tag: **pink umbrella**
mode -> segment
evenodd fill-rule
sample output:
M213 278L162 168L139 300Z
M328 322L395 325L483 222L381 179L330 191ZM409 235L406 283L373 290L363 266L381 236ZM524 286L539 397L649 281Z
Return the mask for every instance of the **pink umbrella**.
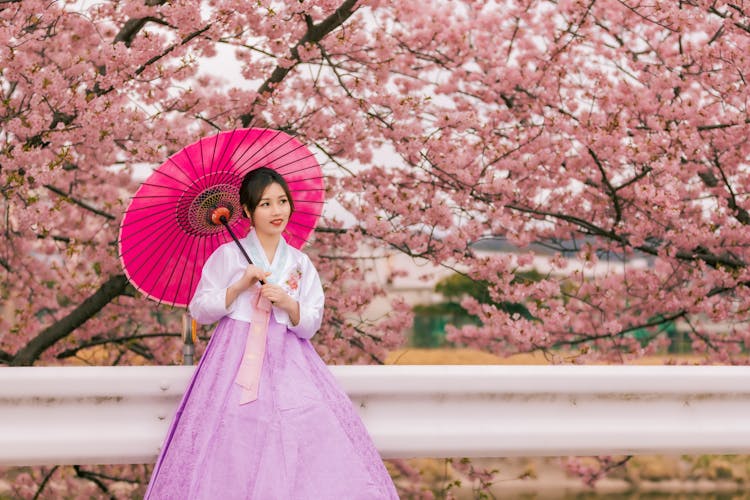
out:
M277 130L250 128L223 132L202 139L181 149L156 169L140 187L128 206L121 224L119 242L120 257L127 276L134 285L149 298L175 306L186 307L195 291L205 261L217 247L232 239L240 245L235 233L245 236L250 228L250 219L243 218L238 191L245 173L263 166L279 171L289 185L295 208L285 232L285 238L290 245L300 248L310 236L321 214L324 202L324 180L320 166L311 152L295 138Z

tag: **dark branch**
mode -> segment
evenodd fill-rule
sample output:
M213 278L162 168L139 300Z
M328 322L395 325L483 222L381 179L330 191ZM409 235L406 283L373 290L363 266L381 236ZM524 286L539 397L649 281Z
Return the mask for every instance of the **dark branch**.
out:
M290 50L291 56L294 61L299 62L300 58L298 48L306 44L316 44L332 31L342 25L355 11L358 0L345 0L338 9L327 18L318 24L313 24L308 20L308 29L303 37ZM295 65L284 67L277 64L270 77L263 82L258 90L258 97L251 103L249 112L245 113L240 116L241 123L246 127L252 124L254 117L254 109L261 99L272 93L274 86L282 81Z
M128 478L126 477L114 476L93 471L85 470L81 470L81 472L85 473L88 478L96 478L116 482L124 482L132 484L140 484L140 480Z
M78 465L73 466L77 476L83 479L86 479L94 483L103 493L108 494L111 500L116 500L115 496L111 494L105 483L94 473L83 469Z
M589 234L614 241L650 255L658 256L658 247L648 245L632 246L626 235L622 235L610 230L604 229L587 220L572 215L529 208L516 205L506 205L507 208L521 212L550 217L568 222L584 230ZM747 263L729 254L718 255L701 248L693 250L679 250L674 257L686 261L701 261L714 268L721 266L732 269L742 269L747 267Z
M174 50L177 46L186 44L194 38L198 36L206 31L212 26L210 24L188 35L182 39L178 45L173 45L169 47L160 54L154 56L147 61L136 69L134 73L135 75L139 75L149 66L167 55Z
M21 349L17 352L10 363L10 366L31 366L39 357L45 351L59 341L67 336L93 316L118 296L126 294L129 284L125 275L116 275L111 277L93 294L86 299L65 317L46 328Z
M747 210L742 207L738 204L737 197L730 181L726 175L718 158L719 157L715 157L714 162L729 195L727 201L729 208L735 211L736 216L735 217L738 221L745 225L750 224L750 215Z
M129 47L135 37L138 33L149 21L161 24L166 24L163 20L149 16L141 18L136 18L128 20L123 26L115 37L114 42L122 42ZM168 0L146 0L145 5L150 7L165 4Z
M32 500L36 500L39 498L49 481L52 476L57 470L59 466L56 465L46 474L39 486Z
M96 214L106 218L110 220L114 220L115 216L101 210L95 208L87 203L72 197L61 189L49 184L45 184L44 187L64 198L64 199Z
M697 126L696 128L699 132L706 131L729 128L741 125L746 125L750 123L750 119L746 119L742 122L738 123L726 123L703 125Z
M578 338L560 342L554 344L555 347L560 347L564 345L571 346L597 340L620 337L640 329L660 326L674 321L681 318L687 318L687 311L683 310L674 313L668 316L663 316L648 321L644 323L627 327L616 333L602 334L589 334L591 335L581 334L576 337Z
M77 355L79 351L92 347L108 344L125 344L140 339L146 339L164 337L181 337L180 333L168 333L130 335L125 337L107 338L100 338L84 343L78 345L74 348L68 349L60 353L55 356L59 359L69 358Z
M136 18L128 20L117 34L114 40L115 43L120 42L124 43L128 48L137 34L148 22L153 22L158 24L167 25L163 20L152 16L148 16L141 18ZM162 1L158 3L165 3Z
M609 180L603 165L594 151L590 148L588 148L588 152L596 165L602 177L602 182L606 188L608 195L612 201L616 216L614 225L619 224L622 219L622 210L620 204L620 200L616 191Z

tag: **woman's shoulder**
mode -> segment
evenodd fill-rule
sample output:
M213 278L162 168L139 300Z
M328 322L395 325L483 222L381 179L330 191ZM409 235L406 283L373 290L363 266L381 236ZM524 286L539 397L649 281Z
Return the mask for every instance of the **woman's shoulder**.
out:
M220 245L215 249L213 251L209 257L210 260L225 259L233 256L240 253L240 249L236 246L238 245L233 241L228 241Z
M289 254L294 262L301 264L305 266L312 266L312 262L308 255L305 252L290 245L288 246Z

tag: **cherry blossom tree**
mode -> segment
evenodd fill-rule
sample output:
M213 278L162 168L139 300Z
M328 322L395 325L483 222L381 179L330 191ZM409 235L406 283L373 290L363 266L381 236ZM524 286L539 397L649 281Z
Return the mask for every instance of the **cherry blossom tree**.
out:
M0 5L0 184L2 204L0 362L7 365L63 363L89 345L106 345L100 363L176 362L179 352L178 313L145 301L126 281L115 250L119 220L137 184L131 176L139 165L155 166L179 148L205 135L236 127L261 126L285 130L317 150L329 176L329 196L357 219L350 225L332 216L322 222L310 250L326 284L328 311L316 345L327 361L381 362L385 352L398 344L410 321L408 304L396 301L391 316L370 322L361 313L383 289L366 280L367 267L356 257L365 247L400 252L453 270L488 287L490 304L468 297L461 303L481 324L449 331L450 340L503 354L542 348L557 362L624 361L663 349L670 340L660 333L664 324L678 322L708 362L745 363L750 329L748 173L748 90L750 19L745 4L712 1L568 0L387 2L379 0L259 0L69 2L1 0ZM537 281L513 280L518 270L528 269L535 256L531 243L551 248L551 270ZM518 246L514 253L479 254L474 244L495 237ZM207 59L230 56L226 64L224 70L205 71ZM497 306L503 303L523 303L530 314L522 316ZM645 340L632 333L652 332Z

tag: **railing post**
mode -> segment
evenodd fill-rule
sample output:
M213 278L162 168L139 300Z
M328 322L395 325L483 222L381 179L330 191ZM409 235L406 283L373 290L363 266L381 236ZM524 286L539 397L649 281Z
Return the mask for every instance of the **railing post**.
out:
M188 313L183 313L182 318L182 328L183 350L183 365L194 365L195 343L195 327L194 320L190 317Z

